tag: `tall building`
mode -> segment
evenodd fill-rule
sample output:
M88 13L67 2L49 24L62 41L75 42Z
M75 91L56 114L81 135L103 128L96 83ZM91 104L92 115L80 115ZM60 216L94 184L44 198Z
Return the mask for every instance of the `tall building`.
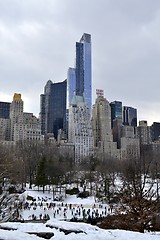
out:
M10 139L13 140L14 140L14 136L15 124L22 124L23 118L23 102L21 98L21 94L15 93L13 97L13 101L11 102L10 109L10 113L11 129L11 134Z
M10 118L9 120L10 114L10 107L11 103L5 102L0 102L0 140L3 141L9 141L10 139Z
M121 127L121 159L129 159L127 160L134 159L139 159L140 155L140 143L139 138L135 136L134 129L135 129L134 126L130 126L126 125L125 127L125 125Z
M113 121L118 119L122 121L122 102L118 101L115 101L110 103L111 109L111 126L113 129Z
M34 117L33 113L29 113L23 112L23 117L21 122L19 123L15 123L14 126L14 140L15 142L20 141L32 141L36 142L41 141L43 140L43 136L41 134L41 127L39 119L35 116Z
M152 140L153 142L159 140L160 140L160 123L158 122L153 122L152 126L151 127L151 134Z
M81 162L84 158L89 156L93 154L93 142L92 127L90 117L90 110L88 106L85 102L85 100L83 96L77 96L75 93L71 106L70 104L69 113L69 122L68 137L68 141L69 143L73 143L75 147L75 162L77 163Z
M111 126L111 108L109 103L106 99L102 94L98 94L94 106L93 104L92 117L92 124L94 140L94 146L97 147L99 152L102 153L106 154L111 157L115 157L117 158L121 157L119 155L120 153L118 149L117 148L117 143L115 142L113 142L113 136Z
M76 42L76 55L75 68L70 68L68 69L67 78L67 95L68 93L67 102L67 108L71 104L75 91L77 96L84 96L86 102L89 107L91 113L92 105L92 77L91 56L91 35L86 33L84 33L81 38L79 42Z
M137 109L131 107L125 106L123 108L123 124L125 125L132 126L136 127L137 125Z
M136 127L136 135L140 140L140 145L144 145L149 144L152 142L151 135L151 127L149 126L148 125L146 120L142 120L140 121L139 122L139 126Z
M72 101L76 87L76 75L75 68L69 68L67 74L67 109L69 109L69 107Z
M4 102L0 102L0 118L9 119L10 109L10 104L12 103Z
M23 112L23 101L20 94L15 93L13 97L13 101L11 102L10 111L10 118L8 124L10 128L9 127L10 135L10 140L15 142L19 141L30 140L39 141L43 140L43 138L41 134L41 127L39 119L32 114L34 113L27 113ZM7 140L9 139L4 139Z
M10 139L10 128L11 130L10 125L10 119L6 118L0 118L0 141L9 141Z
M59 129L63 129L66 116L66 101L67 85L67 81L65 80L62 82L54 83L50 80L49 79L45 86L44 90L44 94L41 94L40 99L40 114L41 128L42 134L46 136L49 133L53 133L55 138L57 139Z
M92 104L92 75L91 62L91 35L86 33L85 32L79 42L76 43L76 95L82 96L84 95L85 100L91 112Z
M121 145L121 133L122 123L122 119L117 119L119 118L113 120L112 134L113 132L113 141L116 142L117 142L117 148L120 149Z

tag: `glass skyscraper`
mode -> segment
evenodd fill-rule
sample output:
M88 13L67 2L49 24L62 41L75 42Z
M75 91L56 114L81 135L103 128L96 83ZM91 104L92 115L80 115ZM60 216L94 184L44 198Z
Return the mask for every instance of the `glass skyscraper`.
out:
M92 72L91 65L91 35L86 33L84 33L79 43L76 43L76 94L81 96L84 95L85 100L91 111L92 105L92 79L91 70Z
M55 138L57 139L59 129L63 129L66 115L66 98L67 86L67 82L66 80L62 82L54 83L50 80L49 80L46 85L44 89L44 94L41 94L40 99L40 112L41 130L43 135L45 135L48 133L53 133Z
M9 119L10 111L10 107L11 103L5 102L0 102L0 118Z
M153 124L151 126L151 131L152 141L156 141L160 139L160 123L158 122L153 122Z
M115 101L110 103L111 109L111 125L113 128L113 121L118 119L122 121L122 102L118 101Z
M126 125L132 126L136 127L137 125L137 109L131 107L125 106L123 108L123 124Z
M69 68L67 74L67 107L69 110L69 107L72 101L76 87L76 77L75 68Z
M69 86L67 86L69 92L68 95L68 100L69 104L67 105L71 104L72 99L74 94L73 93L73 86L75 87L75 91L77 96L84 96L84 98L91 112L92 104L92 78L91 71L92 73L91 64L91 36L90 34L84 33L82 37L79 42L76 42L76 55L75 72L75 76L74 73L74 68L69 68L68 73L67 81Z

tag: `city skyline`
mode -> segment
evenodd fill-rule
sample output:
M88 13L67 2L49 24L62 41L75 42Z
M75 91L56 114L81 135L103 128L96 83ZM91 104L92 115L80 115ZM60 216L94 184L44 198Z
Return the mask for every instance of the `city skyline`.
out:
M75 56L75 44L84 32L91 34L92 38L92 65L93 87L92 94L93 98L92 105L95 101L95 93L96 89L104 89L105 96L110 102L115 101L122 101L124 106L130 106L138 110L138 120L147 120L150 125L154 122L160 122L160 115L159 110L160 106L159 91L158 93L160 70L159 72L160 52L160 43L159 41L160 31L158 27L160 23L160 2L156 0L152 3L148 0L143 1L133 0L129 1L124 0L120 1L115 1L107 0L95 1L93 5L89 2L77 1L76 6L74 0L64 1L38 0L33 1L8 0L4 1L0 1L0 46L0 64L1 80L0 101L12 101L13 92L21 92L24 103L24 110L38 115L40 111L40 95L46 82L50 79L54 82L60 82L65 80L67 76L67 71L70 66L74 66L73 60Z

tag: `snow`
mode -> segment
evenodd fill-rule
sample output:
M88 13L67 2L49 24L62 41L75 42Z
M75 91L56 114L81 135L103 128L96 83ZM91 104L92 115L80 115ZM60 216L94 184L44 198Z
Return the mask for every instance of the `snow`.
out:
M87 233L91 231L92 232L96 232L100 229L98 227L90 225L91 224L82 223L74 222L74 223L63 221L53 220L49 220L51 221L47 221L47 225L51 226L52 227L60 229L60 228L62 229L76 231L81 231L85 233Z
M46 224L41 223L35 224L31 223L27 223L13 222L9 222L5 223L1 223L0 226L2 227L11 228L17 230L19 230L23 232L51 232L51 229L48 228L44 225Z
M28 220L30 215L34 214L38 216L41 213L49 214L50 218L46 223L40 223L27 222L29 223L10 222L0 223L0 240L23 240L21 239L30 240L40 240L44 239L35 235L30 235L29 232L37 232L35 233L44 232L49 232L54 233L54 236L49 239L52 240L96 240L136 240L160 240L160 233L156 232L152 233L147 232L143 234L136 232L121 230L108 230L100 229L99 227L84 223L76 222L72 222L66 221L72 217L71 212L69 208L67 210L67 217L65 220L63 215L65 206L71 204L76 209L80 208L83 204L83 208L92 210L97 209L101 214L105 207L109 208L108 204L102 204L99 207L99 203L96 203L94 197L91 197L84 199L77 198L76 195L71 196L67 196L64 200L62 206L62 202L55 202L55 209L48 209L46 204L52 202L52 193L45 192L31 191L28 190L22 194L21 193L20 200L26 201L27 195L34 197L36 199L37 207L34 211L33 206L28 210L22 210L21 214L24 219ZM53 211L58 209L61 205L62 212L56 214L56 218L53 217ZM43 200L43 209L37 204ZM72 232L67 235L61 230L66 230ZM1 228L10 228L15 230L4 230Z
M27 234L28 231L35 232L42 232L42 230L48 232L54 232L54 236L50 239L52 240L56 239L57 240L95 240L93 239L100 240L106 240L104 239L111 240L144 240L142 239L149 240L159 240L160 238L160 233L143 233L145 234L135 232L120 230L104 230L97 227L93 226L83 223L74 223L55 220L56 221L50 221L45 224L35 223L26 224L22 223L6 223L0 224L1 227L13 227L17 229L18 230L13 231L9 231L0 229L0 239L9 240L19 240L23 239L28 240L42 240L42 238L32 235ZM84 233L77 233L79 234L71 233L67 235L66 235L55 228L77 231L81 230ZM56 227L51 229L46 227L47 223L53 227Z
M29 208L28 208L21 213L22 218L25 220L30 220L32 219L32 215L36 216L36 219L40 219L40 215L42 215L42 218L47 214L52 221L55 218L61 220L67 220L71 219L76 216L77 218L82 219L83 219L83 210L84 208L86 212L85 213L88 217L87 212L88 210L95 215L95 211L97 210L100 215L105 216L108 214L109 205L107 204L103 204L97 203L95 202L95 198L93 196L86 198L83 199L79 198L75 195L67 195L67 196L62 203L62 201L53 201L52 198L52 193L45 192L39 191L28 190L21 194L20 199L24 201L29 203ZM32 202L33 201L26 200L27 196L31 196L36 200ZM54 206L48 207L50 203L54 204ZM36 202L36 207L35 205ZM71 209L70 207L71 204ZM106 207L106 212L105 210Z
M19 239L23 240L21 239L30 240L40 240L40 238L35 236L36 235L30 235L26 233L19 231L8 231L0 229L0 239L7 240L21 240Z
M81 199L82 198L77 198L77 196L75 195L68 195L66 199L64 199L64 203L68 203L68 204L72 203L70 204L86 205L90 206L95 204L95 200L93 196L87 198Z

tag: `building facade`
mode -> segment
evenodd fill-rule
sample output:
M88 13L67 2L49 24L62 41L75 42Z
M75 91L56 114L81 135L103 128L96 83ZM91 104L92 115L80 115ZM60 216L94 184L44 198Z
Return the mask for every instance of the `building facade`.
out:
M141 121L139 121L139 126L136 127L136 135L139 139L140 141L140 145L144 145L149 144L152 142L151 133L151 128L152 127L148 126L147 121L143 120Z
M36 142L43 141L43 136L41 134L41 127L39 119L35 116L34 117L33 113L28 113L24 112L23 115L22 122L18 123L15 123L14 128L14 140L15 142L22 141L29 141Z
M121 144L120 148L121 152L121 158L122 160L126 159L130 160L131 159L139 159L140 157L140 141L138 137L136 137L135 132L135 130L133 126L127 126L125 125L121 127Z
M108 155L110 157L120 158L120 153L118 148L117 150L117 143L115 142L113 142L113 136L111 126L111 108L109 103L104 96L98 96L93 106L92 115L92 124L94 140L94 144L95 148L97 148L99 153L102 154Z
M11 102L10 109L10 117L11 125L11 129L10 134L11 132L10 139L12 141L14 141L14 134L15 128L15 124L22 125L23 121L23 102L21 96L21 94L15 93L13 97L13 101ZM21 127L20 130L21 131L22 131Z
M76 95L82 96L83 94L87 104L89 107L89 108L91 112L92 106L92 73L91 54L91 35L86 33L84 33L81 38L80 40L81 41L76 43Z
M57 139L59 129L63 129L66 116L66 106L67 82L66 80L62 82L54 83L50 80L49 80L46 85L44 89L44 94L41 94L40 99L40 114L41 128L42 134L46 136L49 133L53 133L55 138Z
M90 109L90 113L91 113L92 105L92 66L91 45L91 35L86 33L84 33L81 38L79 42L76 42L76 51L75 68L70 68L68 69L67 78L67 107L68 109L72 101L75 92L77 96L84 96L86 103Z
M68 110L71 103L72 103L72 98L73 100L74 93L76 89L76 74L75 70L76 72L75 68L69 68L67 74L67 108Z
M9 141L10 139L10 107L11 103L7 102L0 102L0 140L3 141Z
M153 143L155 141L156 141L160 140L160 123L158 122L153 122L153 124L151 126L151 135Z
M125 125L132 126L136 127L137 125L137 109L131 107L125 106L123 108L123 124Z
M75 93L71 106L70 104L69 113L69 122L68 137L68 141L69 143L73 143L75 147L75 163L79 163L86 157L90 157L93 153L93 142L92 127L90 117L90 110L88 106L85 102L85 100L83 96L77 96Z
M9 141L10 139L10 128L11 130L10 123L11 125L10 120L11 119L4 118L0 118L0 140L3 141Z
M118 119L122 121L122 102L118 101L115 101L110 103L111 109L111 126L113 129L113 121Z
M41 134L41 127L39 119L32 114L34 113L27 113L23 112L23 101L20 94L15 93L11 104L10 111L10 124L9 122L10 128L10 140L15 142L20 141L30 140L39 141L43 140L43 136Z
M121 129L123 125L122 124L122 119L114 119L113 122L112 132L113 134L113 141L117 143L117 148L120 149L121 145Z
M10 113L10 107L11 103L7 102L0 102L0 118L9 119Z

